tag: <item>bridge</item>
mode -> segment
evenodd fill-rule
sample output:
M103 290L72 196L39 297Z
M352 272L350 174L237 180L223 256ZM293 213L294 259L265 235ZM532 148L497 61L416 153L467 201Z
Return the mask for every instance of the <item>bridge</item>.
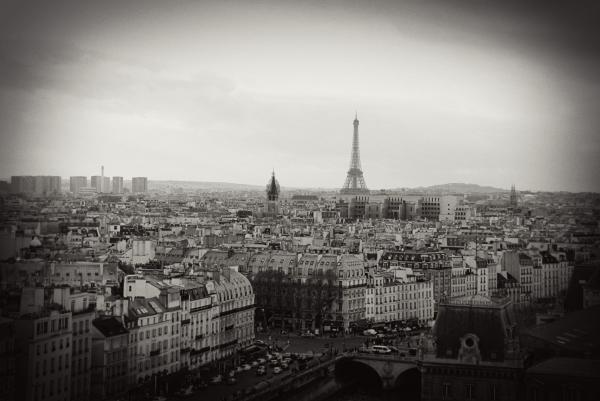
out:
M318 358L318 363L297 374L272 378L264 381L252 391L240 396L237 400L246 401L307 400L323 396L328 393L332 393L348 385L355 384L367 385L372 388L378 388L385 390L400 388L407 391L420 391L420 374L416 362L416 357L393 354L374 354L355 352L347 352L337 355L331 355L325 354ZM320 383L315 389L314 383Z
M357 380L366 382L370 385L379 385L384 390L388 390L399 387L414 385L417 380L420 384L420 373L418 369L415 356L405 356L394 354L347 353L337 359L335 367L335 373L336 381L343 383L351 383Z

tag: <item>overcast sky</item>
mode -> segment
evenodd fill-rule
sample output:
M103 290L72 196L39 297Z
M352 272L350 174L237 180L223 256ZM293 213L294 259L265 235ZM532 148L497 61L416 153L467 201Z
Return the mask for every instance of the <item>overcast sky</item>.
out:
M354 113L358 110L362 166L367 186L372 189L421 186L457 182L540 190L600 191L599 167L600 153L600 17L594 2L554 2L464 1L236 1L46 1L0 2L0 176L49 174L62 176L99 174L102 163L108 176L147 176L151 179L189 180L265 184L273 168L282 186L341 188L349 165Z

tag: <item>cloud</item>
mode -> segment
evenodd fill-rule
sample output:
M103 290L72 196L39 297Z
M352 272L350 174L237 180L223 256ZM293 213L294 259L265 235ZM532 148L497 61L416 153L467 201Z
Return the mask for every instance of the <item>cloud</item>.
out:
M349 162L353 112L359 110L363 169L370 188L433 184L445 181L468 181L506 187L515 182L520 187L582 189L599 188L592 174L599 156L597 133L600 90L594 69L598 64L596 13L551 2L540 8L498 2L449 0L445 2L265 2L251 6L241 2L178 2L175 6L149 1L141 8L137 2L54 2L33 7L31 2L13 3L0 27L0 131L4 145L0 151L0 168L8 174L23 173L88 174L104 164L123 176L143 174L153 177L262 183L274 167L283 186L340 186Z

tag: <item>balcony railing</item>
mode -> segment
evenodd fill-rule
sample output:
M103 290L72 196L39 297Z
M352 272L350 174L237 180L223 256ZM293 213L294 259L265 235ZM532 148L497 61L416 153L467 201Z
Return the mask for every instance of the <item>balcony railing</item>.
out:
M208 304L210 305L201 306L193 308L190 309L190 313L193 313L212 308L212 304Z

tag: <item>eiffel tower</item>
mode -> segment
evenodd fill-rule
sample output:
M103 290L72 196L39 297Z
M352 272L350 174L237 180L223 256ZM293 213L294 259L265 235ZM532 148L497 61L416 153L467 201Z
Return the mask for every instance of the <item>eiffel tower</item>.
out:
M353 123L354 127L352 149L350 165L345 182L340 192L341 194L352 195L368 195L369 193L364 179L360 161L359 142L358 131L359 121L356 114L355 119Z

